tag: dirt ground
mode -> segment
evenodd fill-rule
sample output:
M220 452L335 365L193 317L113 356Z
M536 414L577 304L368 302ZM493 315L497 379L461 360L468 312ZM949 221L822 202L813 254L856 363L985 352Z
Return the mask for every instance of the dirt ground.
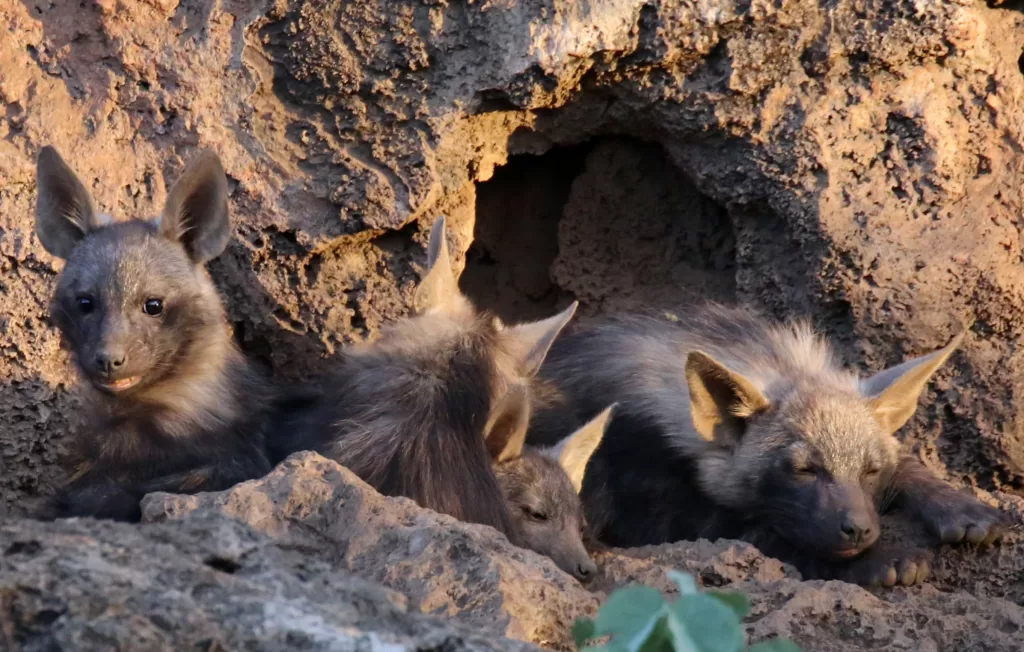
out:
M428 0L227 0L0 0L0 305L0 514L13 524L59 475L57 461L77 425L74 379L48 317L48 297L59 266L33 235L35 152L53 143L87 183L99 206L119 217L156 215L172 181L201 146L217 149L229 174L235 235L227 251L210 265L241 347L281 379L315 378L342 345L375 336L381 324L405 314L422 257L426 225L446 214L456 241L463 290L507 319L538 317L580 299L582 316L641 307L671 308L693 296L754 303L777 316L809 316L838 342L846 361L868 372L938 347L965 326L968 339L933 382L902 437L932 470L1021 516L1024 500L1024 268L1021 243L1024 154L1024 15L1017 3L771 0L491 0L463 3ZM765 596L754 634L791 629L806 616L804 639L838 650L888 631L898 641L876 649L1014 649L966 633L987 623L971 610L1002 614L992 630L1013 638L1024 596L1024 539L1018 530L993 552L939 550L932 584L881 598L849 587L735 576ZM903 633L867 624L886 610L877 600L896 601L916 628ZM830 608L853 600L860 623L831 621ZM914 527L895 519L886 536L906 540L918 536Z

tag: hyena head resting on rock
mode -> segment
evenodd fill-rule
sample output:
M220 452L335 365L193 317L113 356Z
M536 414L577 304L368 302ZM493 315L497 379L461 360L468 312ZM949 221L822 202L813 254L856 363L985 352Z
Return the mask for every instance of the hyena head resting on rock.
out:
M507 501L524 546L549 557L561 568L583 582L593 577L597 569L583 543L586 522L579 497L589 460L600 443L614 405L611 406L552 448L525 446L526 424L503 441L491 438L487 441L498 482Z
M256 409L271 390L249 366L232 341L219 295L202 265L223 251L230 235L225 174L215 153L201 153L170 191L159 219L118 221L97 212L86 188L53 147L44 147L38 156L37 235L46 250L65 261L51 304L52 317L79 371L89 417L71 458L70 480L46 510L51 516L84 515L130 520L139 518L139 501L146 492L161 490L187 493L221 489L269 470Z
M278 428L272 447L275 460L299 450L314 450L338 461L385 495L409 497L422 506L467 522L487 524L504 533L512 542L527 548L534 539L508 504L493 467L513 458L509 442L520 441L529 421L529 385L556 337L575 312L575 303L557 315L534 323L507 325L494 316L477 310L459 290L449 259L444 217L437 219L429 236L427 270L413 296L413 314L385 327L376 341L356 346L344 353L330 387L311 409L299 411ZM576 557L583 545L561 555L563 567L576 575L591 575L591 566ZM538 461L535 466L546 471L537 477L546 480L553 470ZM579 523L561 518L573 530L572 537L579 537ZM554 555L549 542L538 544L541 553ZM571 489L565 499L578 504L578 496Z
M943 542L987 542L996 539L1005 524L1000 512L954 490L902 453L894 433L909 420L929 379L961 343L961 334L942 349L864 378L840 366L827 342L802 323L776 325L745 309L709 305L691 310L675 321L650 317L619 317L566 336L553 348L541 375L557 388L558 399L539 412L569 412L582 419L614 401L619 404L588 477L583 496L588 516L614 545L639 545L688 538L743 537L792 562L808 574L870 584L917 583L928 573L926 554L877 546L880 508L896 501L921 517ZM531 431L540 442L551 415L539 414Z

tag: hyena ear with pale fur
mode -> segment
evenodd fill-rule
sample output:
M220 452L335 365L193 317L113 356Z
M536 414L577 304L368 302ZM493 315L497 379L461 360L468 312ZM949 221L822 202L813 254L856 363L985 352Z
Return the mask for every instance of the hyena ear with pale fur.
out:
M512 386L493 408L485 427L484 436L487 449L493 461L500 463L515 459L521 456L526 436L530 415L528 390L525 386L517 384Z
M531 377L538 372L550 348L559 334L571 319L579 305L575 300L571 305L561 312L551 317L538 321L506 327L504 332L512 350L519 360L521 372L525 377Z
M689 391L693 425L700 436L710 442L731 445L739 441L745 429L745 420L769 407L769 402L763 395L748 379L732 371L703 352L695 351L688 355L685 372Z
M612 404L583 426L551 448L545 451L546 455L556 460L568 476L577 494L581 491L588 463L601 442L612 414L617 404Z
M452 270L446 235L446 218L442 216L436 220L431 229L428 246L426 272L416 289L413 299L413 312L419 315L438 309L447 309L464 303L465 299L459 290L457 280Z
M915 411L919 397L932 376L959 346L964 338L966 332L961 332L945 347L927 355L912 359L880 372L860 382L861 392L870 399L870 405L876 418L886 431L893 434L909 420Z
M206 149L189 166L171 189L159 220L160 233L165 237L181 244L194 263L202 264L216 257L224 250L230 237L230 227L228 215L228 189L226 176L219 158L214 152Z
M37 187L36 232L43 247L51 254L62 259L67 259L76 245L91 231L100 227L91 196L72 169L68 166L53 147L45 146L40 150L37 160Z

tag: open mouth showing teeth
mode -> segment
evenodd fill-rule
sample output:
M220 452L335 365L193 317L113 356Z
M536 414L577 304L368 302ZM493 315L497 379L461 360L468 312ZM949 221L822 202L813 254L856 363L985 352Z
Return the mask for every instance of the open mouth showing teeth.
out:
M136 376L110 381L97 381L98 384L105 389L116 392L125 390L137 384L141 377Z

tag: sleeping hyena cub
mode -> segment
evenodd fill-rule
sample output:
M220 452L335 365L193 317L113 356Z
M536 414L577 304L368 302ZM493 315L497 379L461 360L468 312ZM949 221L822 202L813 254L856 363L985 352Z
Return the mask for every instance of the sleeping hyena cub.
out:
M377 341L345 349L324 394L292 409L273 431L270 443L275 462L296 451L313 450L339 462L384 495L409 497L421 506L469 522L493 526L515 544L550 556L562 569L586 581L596 569L582 543L583 517L576 486L604 429L605 417L583 426L561 450L547 454L523 446L530 417L529 387L552 343L575 312L575 304L558 314L537 322L509 325L475 307L459 290L448 255L444 216L432 226L428 247L427 270L413 296L413 314L386 326Z
M922 581L929 571L926 552L877 546L880 508L896 503L915 515L943 543L989 544L999 538L1007 523L1003 514L933 476L916 459L902 454L894 433L909 420L929 379L959 345L962 335L940 350L863 378L839 366L829 345L805 324L775 325L748 311L711 305L690 310L678 321L636 316L613 318L559 339L542 369L544 406L535 413L528 442L551 443L568 427L616 402L618 407L592 463L583 490L584 509L599 539L618 547L700 538L742 538L797 566L807 577L836 578L862 584L909 585Z
M142 496L153 491L184 493L221 490L270 471L262 433L272 395L268 385L247 363L229 335L224 308L203 264L223 251L230 235L226 178L218 157L210 151L199 156L170 190L162 215L158 219L115 222L96 213L90 193L52 147L43 147L38 158L37 234L46 251L66 261L52 300L51 314L77 366L88 414L85 426L74 446L67 482L44 511L46 517L85 516L138 521Z

